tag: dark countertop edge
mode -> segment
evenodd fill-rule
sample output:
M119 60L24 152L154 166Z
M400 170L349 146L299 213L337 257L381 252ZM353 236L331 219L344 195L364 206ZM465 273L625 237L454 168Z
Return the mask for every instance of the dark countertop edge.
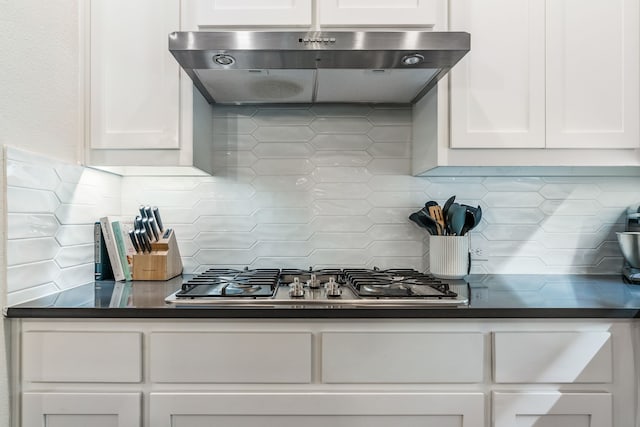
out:
M207 318L226 319L392 319L414 319L427 318L446 319L501 318L602 318L640 318L640 308L458 308L454 309L438 308L416 309L405 308L397 309L313 309L305 308L299 309L291 308L281 309L267 308L263 309L255 308L178 308L174 309L160 308L106 308L102 309L90 308L23 308L9 307L5 309L5 318L84 318L161 319L203 319Z

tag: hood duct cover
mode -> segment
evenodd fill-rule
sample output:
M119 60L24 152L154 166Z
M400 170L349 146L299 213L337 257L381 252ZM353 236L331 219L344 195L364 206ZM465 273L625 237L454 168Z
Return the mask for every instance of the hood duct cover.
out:
M230 104L282 103L415 103L435 85L470 49L470 35L462 32L260 32L237 31L233 32L174 32L169 35L169 49L179 63L208 102Z

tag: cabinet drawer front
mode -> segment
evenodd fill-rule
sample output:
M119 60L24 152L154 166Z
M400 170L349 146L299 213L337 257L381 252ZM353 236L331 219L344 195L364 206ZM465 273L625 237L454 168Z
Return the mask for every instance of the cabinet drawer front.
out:
M483 335L479 333L323 333L322 338L322 380L326 383L475 383L483 381Z
M57 427L61 426L70 427L90 426L95 427L132 427L141 425L141 393L23 393L22 398L22 426L27 427Z
M167 332L152 334L150 344L151 381L156 382L171 383L309 383L311 379L311 333L183 333Z
M141 365L142 334L137 332L45 332L35 331L25 333L23 337L23 373L25 381L42 382L140 382L142 378Z
M605 383L612 382L612 355L611 334L607 332L496 332L493 339L494 348L495 382L500 383Z
M577 426L602 427L614 425L613 420L612 394L608 393L573 393L548 391L550 392L522 392L518 393L506 392L494 392L492 401L493 405L493 411L494 427L531 426L563 426L570 427Z

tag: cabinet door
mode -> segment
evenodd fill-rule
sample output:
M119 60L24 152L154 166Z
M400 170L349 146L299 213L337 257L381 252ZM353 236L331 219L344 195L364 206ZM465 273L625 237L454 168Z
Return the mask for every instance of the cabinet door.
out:
M639 70L638 63L640 54L639 31L639 4L637 0L547 0L547 148L631 148L639 146Z
M169 0L158 2L151 0L93 0L90 5L90 94L90 126L91 130L90 145L91 149L146 149L150 148L179 149L178 131L179 125L179 66L168 50L168 34L179 29L180 15L179 0Z
M157 427L207 427L215 425L242 427L262 426L267 427L318 427L333 426L356 427L447 427L483 427L485 418L484 409L484 395L480 393L456 393L452 392L436 393L321 393L285 393L150 393L150 425Z
M319 26L388 26L393 27L404 26L433 27L437 21L438 6L440 0L339 0L330 1L323 0L318 2L319 12Z
M608 393L573 393L551 392L506 393L497 392L493 393L493 411L494 427L511 427L515 426L528 427L609 427L613 426L612 409L612 396Z
M451 148L543 148L545 143L544 56L544 2L537 0L450 0L450 30L455 31L468 31L471 35L471 51L450 71L451 93Z
M29 427L133 427L141 425L141 393L23 393L22 398L22 427Z
M186 4L188 14L193 16L189 21L194 23L197 28L235 26L258 26L262 27L285 26L310 26L312 15L311 0L196 0L195 4Z

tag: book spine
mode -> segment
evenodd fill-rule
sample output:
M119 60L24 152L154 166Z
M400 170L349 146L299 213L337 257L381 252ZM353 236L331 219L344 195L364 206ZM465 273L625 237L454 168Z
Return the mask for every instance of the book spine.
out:
M127 249L124 238L121 226L119 221L112 221L111 225L113 229L113 233L120 262L123 270L124 280L128 281L132 281L132 276L131 271L127 257Z
M113 273L106 246L104 241L104 237L101 228L101 224L98 220L94 225L94 261L95 265L94 272L94 280L109 280L113 279Z
M100 218L101 228L103 233L105 244L112 267L114 275L114 279L117 281L121 281L125 280L123 269L117 249L114 234L108 217Z

